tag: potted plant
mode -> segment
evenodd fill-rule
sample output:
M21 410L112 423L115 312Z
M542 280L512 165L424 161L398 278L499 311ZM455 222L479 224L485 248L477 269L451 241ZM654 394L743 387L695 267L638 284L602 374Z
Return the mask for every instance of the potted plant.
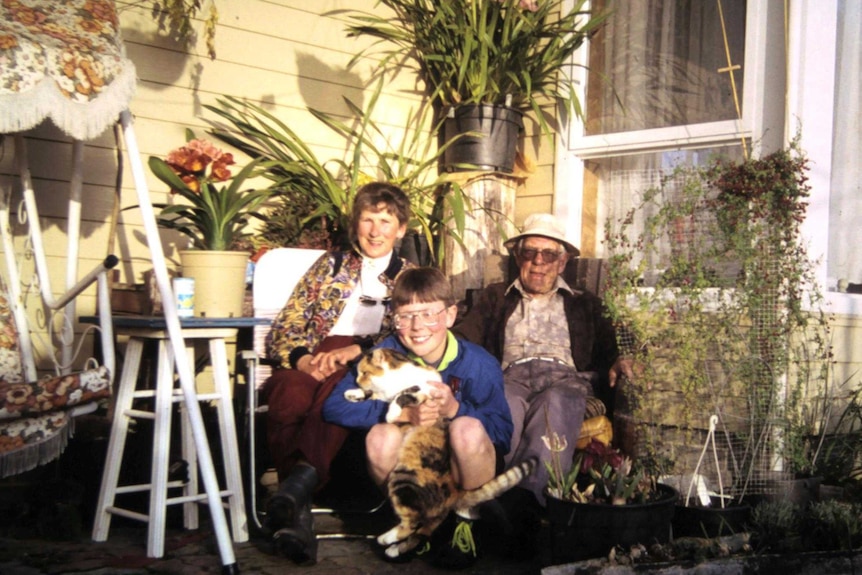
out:
M385 180L401 187L411 200L412 218L408 226L409 236L422 238L428 247L430 259L420 263L441 265L443 257L443 235L461 243L467 211L472 209L459 184L437 176L435 169L438 156L445 148L434 151L432 141L422 128L431 122L428 105L410 112L405 120L403 136L392 138L374 121L372 115L382 89L382 81L373 92L365 111L346 98L346 103L355 116L345 121L313 108L308 109L325 127L342 137L348 160L341 158L320 159L302 137L272 113L250 102L231 97L219 99L216 106L204 106L227 123L217 124L212 135L263 162L262 176L269 180L277 205L281 197L302 196L315 208L299 222L301 227L316 225L327 230L331 245L345 245L353 198L357 189L366 182L377 179ZM270 220L263 230L273 233L278 222Z
M678 493L674 488L657 482L657 474L653 468L621 454L617 449L594 438L583 450L577 450L570 468L565 468L559 454L566 448L566 438L550 431L543 439L551 453L550 460L545 462L549 472L546 500L550 526L551 554L553 563L562 563L607 555L616 545L625 548L637 544L666 543L670 537L670 526Z
M352 60L371 54L382 57L381 74L395 73L412 62L427 94L444 121L441 142L454 141L442 158L445 169L487 169L511 173L518 133L522 126L522 113L530 109L534 112L543 132L550 135L545 105L556 98L570 114L581 115L581 106L566 68L573 54L603 24L609 12L596 13L587 9L588 0L575 0L570 10L564 10L564 0L379 0L378 4L390 9L388 13L349 11L348 36L369 36L378 40ZM486 145L510 155L502 159L492 159L490 151L481 149ZM508 138L505 144L496 143L496 137ZM458 139L458 129L468 132Z
M812 475L823 478L819 488L819 500L836 499L845 499L845 492L862 485L862 388L857 383L850 389L856 389L845 395L846 387L854 378L849 378L833 392L837 400L845 402L834 425L827 426L837 402L835 398L823 411L823 423L818 434L810 436L808 449L814 452L812 459Z
M736 161L716 157L702 166L684 166L671 170L656 188L646 191L642 202L621 220L608 222L606 240L610 254L605 299L614 321L627 325L638 345L620 341L646 370L641 380L626 386L622 403L630 413L615 412L615 422L627 422L630 429L616 432L617 437L635 437L636 448L659 453L674 461L673 473L686 478L702 473L714 493L722 486L723 501L743 505L747 496L773 494L781 483L812 462L803 444L811 429L806 421L807 403L820 394L830 370L829 323L819 308L821 298L814 280L814 265L799 238L808 195L806 158L794 140L785 148L767 156ZM713 441L708 466L698 468L698 460L709 440ZM718 418L712 435L706 424L713 414Z
M161 227L175 230L191 239L191 249L180 250L183 276L195 279L195 315L210 317L238 317L242 315L248 252L236 249L242 239L249 235L245 228L252 218L263 219L257 210L273 193L268 189L242 189L247 180L260 172L260 160L251 161L234 176L229 167L235 164L232 154L224 152L208 141L195 138L194 132L187 130L187 144L171 151L165 159L154 156L149 157L149 167L157 178L170 187L172 196L177 197L182 201L169 204L153 204L161 210L156 219Z

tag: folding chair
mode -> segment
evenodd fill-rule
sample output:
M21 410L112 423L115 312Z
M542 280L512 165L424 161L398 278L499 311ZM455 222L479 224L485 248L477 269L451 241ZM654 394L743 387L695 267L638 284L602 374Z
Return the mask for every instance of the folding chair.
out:
M92 3L85 0L31 0L23 11L16 4L0 4L0 31L15 41L3 43L0 54L9 65L0 69L0 74L15 74L16 82L0 82L0 135L14 133L16 157L32 230L38 222L33 191L22 132L49 119L73 139L74 160L70 200L68 265L67 284L81 286L75 277L78 254L77 245L80 219L83 158L83 141L100 135L119 118L127 150L156 280L163 302L174 301L162 246L128 107L136 84L135 67L125 54L114 3ZM194 379L176 310L173 306L165 306L165 319L196 448L213 524L225 574L238 572L222 501L195 389ZM47 266L38 263L38 254L45 252L34 238L33 243L44 300L51 303ZM67 55L73 59L69 63L82 73L66 74ZM104 356L113 361L113 345L103 348ZM74 308L66 309L67 323L75 320ZM104 271L98 268L84 278L90 281ZM102 319L110 323L110 312L106 307ZM10 289L18 285L17 278L9 277ZM8 265L11 246L4 245ZM113 261L106 258L102 267L108 268ZM77 52L75 46L87 46L86 51ZM52 303L61 308L67 300ZM37 13L40 18L26 18Z
M299 281L314 262L325 252L321 250L290 248L275 248L264 253L255 265L253 284L253 304L255 317L273 319L282 309ZM248 367L247 397L248 463L249 477L248 486L249 514L257 527L261 530L263 513L258 507L256 485L259 481L258 466L260 457L257 448L256 419L267 412L267 406L259 403L260 388L271 374L272 364L266 357L266 340L270 329L269 325L255 326L253 350L242 353ZM381 494L380 502L366 509L348 509L312 506L312 514L372 514L384 507L385 501ZM333 533L317 533L317 539L373 538L371 535L348 533L341 531ZM265 473L276 473L271 469Z

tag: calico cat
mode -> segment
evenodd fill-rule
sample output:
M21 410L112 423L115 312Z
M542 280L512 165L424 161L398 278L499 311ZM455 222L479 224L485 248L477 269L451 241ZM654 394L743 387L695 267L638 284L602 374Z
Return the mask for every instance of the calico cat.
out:
M465 491L457 485L451 472L448 436L448 422L440 420L436 425L419 427L404 425L402 429L405 435L396 466L390 475L388 482L388 495L394 511L400 520L399 524L376 538L379 544L386 547L385 554L391 558L396 558L410 551L428 539L434 531L446 518L450 512L454 511L465 517L473 515L471 509L482 503L490 501L516 485L524 478L531 475L538 461L533 458L507 470L476 489Z
M427 398L432 388L427 381L441 381L440 374L435 369L417 364L405 355L393 349L379 348L363 356L357 366L357 375L356 382L360 389L346 390L344 396L348 401L357 402L369 399L381 400L390 403L385 420L392 423L401 415L402 407L419 404Z
M534 470L538 460L534 458L504 472L476 489L465 491L457 485L451 472L448 430L448 420L441 420L431 426L416 426L400 424L404 437L396 465L389 478L387 486L390 501L400 523L377 538L389 558L396 558L407 553L429 538L452 510L464 516L471 516L471 508L495 498L516 485ZM359 361L357 382L361 384L368 398L377 393L379 398L391 397L417 403L422 400L421 384L433 379L430 368L419 366L402 354L390 349L379 349Z

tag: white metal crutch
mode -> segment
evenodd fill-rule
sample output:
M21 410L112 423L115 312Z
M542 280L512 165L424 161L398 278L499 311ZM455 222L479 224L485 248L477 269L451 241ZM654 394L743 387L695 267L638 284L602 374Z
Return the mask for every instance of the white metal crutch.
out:
M240 573L236 561L216 475L197 396L191 365L188 359L177 310L174 306L164 305L164 314L176 368L184 396L205 490L222 562L222 573L226 575ZM125 110L120 117L134 181L151 256L156 282L163 302L174 302L172 290L153 208L146 183L145 174L132 124L130 111Z

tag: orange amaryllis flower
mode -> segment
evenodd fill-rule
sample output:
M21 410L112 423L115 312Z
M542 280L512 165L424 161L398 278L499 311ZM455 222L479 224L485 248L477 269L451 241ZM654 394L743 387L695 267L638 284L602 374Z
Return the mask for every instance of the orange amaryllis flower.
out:
M227 181L232 176L228 166L235 164L232 154L223 152L206 140L193 139L184 146L169 152L166 162L182 180L189 184L192 178L203 180L207 182L216 181ZM201 184L196 185L189 185L198 192ZM210 167L209 174L207 174L207 167Z
M253 189L241 190L245 180L258 174L260 161L256 160L248 164L234 177L228 167L235 164L232 154L224 152L208 141L194 138L189 131L190 139L187 144L170 152L166 160L150 156L149 165L155 176L170 187L172 193L180 196L187 201L168 204L153 204L162 209L158 217L158 223L163 227L176 230L191 238L194 247L207 250L229 250L237 240L249 235L243 231L250 218L263 218L257 213L259 206L274 193L268 188L259 190ZM218 188L214 183L230 181L229 185Z

